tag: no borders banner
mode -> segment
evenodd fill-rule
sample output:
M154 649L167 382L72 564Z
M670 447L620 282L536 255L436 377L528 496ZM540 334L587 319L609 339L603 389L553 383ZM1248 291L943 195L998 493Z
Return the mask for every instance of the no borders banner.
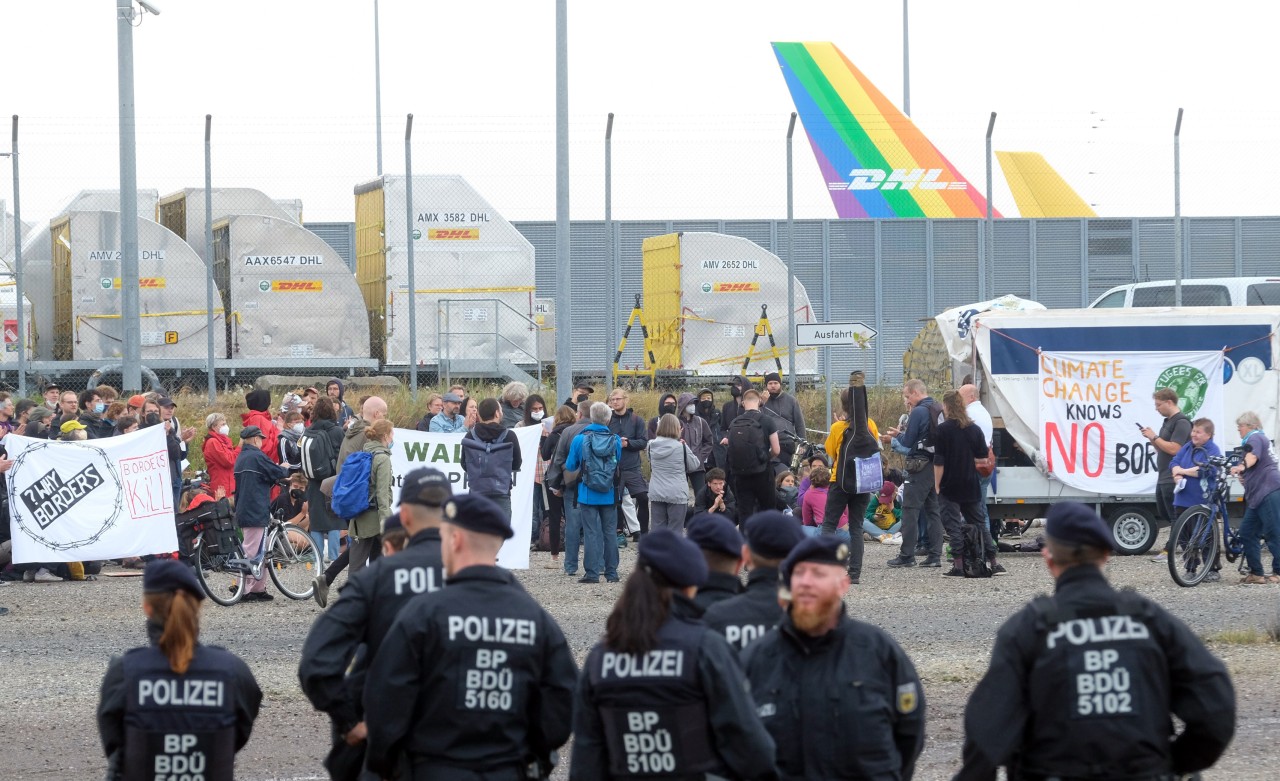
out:
M172 480L163 426L155 426L122 436L76 442L61 442L10 435L4 439L7 452L14 463L7 476L14 563L89 561L173 552L178 549L174 513Z
M1087 491L1123 495L1154 494L1157 478L1155 449L1139 431L1144 425L1158 432L1164 420L1155 410L1152 395L1158 388L1169 387L1178 393L1180 410L1190 419L1206 417L1223 427L1223 356L1222 352L1045 353L1040 354L1038 378L1039 418L1041 451L1049 472L1066 485Z
M461 442L464 435L431 433L408 429L395 429L392 451L393 487L393 507L398 505L400 489L404 475L414 469L426 466L440 470L450 478L455 494L468 493L467 480L461 464ZM535 473L543 426L530 426L515 429L521 452L522 470L516 474L511 495L513 537L502 546L498 558L498 565L508 569L528 569L534 503Z

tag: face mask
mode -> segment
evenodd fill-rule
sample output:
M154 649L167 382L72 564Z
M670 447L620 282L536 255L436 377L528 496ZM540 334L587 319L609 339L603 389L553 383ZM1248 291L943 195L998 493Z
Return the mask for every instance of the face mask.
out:
M530 412L530 417L533 421L537 422L542 420L545 416L545 412L541 410Z
M101 414L106 411L107 406L104 402L98 402L94 404L94 410L95 414Z
M159 425L160 421L159 413L151 412L146 414L144 419L147 426Z
M302 434L305 430L305 425L301 423L296 423L291 427L292 431L298 434Z
M690 404L685 407L686 414L693 415L696 411L696 405Z
M290 494L291 498L296 501L301 499L303 495L303 491L299 489L291 489Z
M733 385L730 390L732 398L739 398L742 393L741 389L737 385Z
M585 394L580 394L575 397L576 402L580 403L587 400L588 396Z
M228 425L223 425L219 427L218 432L219 433L224 436L228 436L230 430Z
M661 405L661 410L662 414L674 414L676 409L675 404L671 403Z

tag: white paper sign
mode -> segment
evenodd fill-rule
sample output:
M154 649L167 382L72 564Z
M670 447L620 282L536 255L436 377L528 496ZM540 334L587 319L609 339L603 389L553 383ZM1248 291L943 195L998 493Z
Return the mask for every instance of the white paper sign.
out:
M171 473L163 426L155 426L122 436L76 442L61 442L10 435L4 439L7 451L14 463L7 476L14 563L90 561L174 552L178 549Z
M1159 388L1170 387L1178 393L1180 410L1191 420L1205 416L1223 429L1223 356L1221 352L1045 353L1040 355L1037 387L1041 450L1049 473L1067 485L1087 491L1119 495L1153 494L1157 483L1156 450L1139 431L1144 426L1159 432L1163 419L1156 410L1152 395Z
M450 478L455 494L468 493L467 479L461 464L461 442L464 435L421 432L416 430L396 428L394 432L394 443L391 456L393 475L393 506L398 505L400 488L405 474L414 469L426 466L440 470ZM513 537L502 546L498 558L498 565L508 569L527 569L529 565L529 550L531 537L536 465L543 426L530 426L514 429L519 443L522 460L522 470L515 475L511 496Z

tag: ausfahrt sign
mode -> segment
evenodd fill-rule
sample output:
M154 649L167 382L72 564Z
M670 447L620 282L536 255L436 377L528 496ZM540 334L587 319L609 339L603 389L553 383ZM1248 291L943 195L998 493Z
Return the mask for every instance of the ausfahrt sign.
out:
M831 323L797 323L795 344L802 347L863 346L876 336L877 332L862 322L833 322Z

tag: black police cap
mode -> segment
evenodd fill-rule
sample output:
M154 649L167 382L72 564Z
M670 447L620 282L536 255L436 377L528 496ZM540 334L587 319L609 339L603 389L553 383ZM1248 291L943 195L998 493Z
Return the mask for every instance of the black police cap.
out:
M674 587L681 588L703 585L707 581L708 567L697 545L669 529L659 528L642 537L639 546L637 562L640 567L648 572L658 574Z
M1114 544L1111 532L1105 522L1088 506L1075 502L1061 502L1052 505L1047 515L1045 531L1047 536L1060 542L1110 550Z
M157 559L146 564L143 573L143 593L169 593L181 589L189 592L199 600L203 600L206 596L191 568L174 559Z
M846 566L850 553L848 544L834 535L819 535L806 538L794 547L782 563L780 571L784 583L789 586L794 568L800 563L809 562L840 566Z
M382 526L383 533L397 529L404 529L399 512L393 512L384 519Z
M744 528L747 544L753 553L772 559L783 559L806 537L800 525L795 517L776 510L766 510L750 516L745 523Z
M453 525L476 533L497 536L505 540L514 536L509 519L498 505L487 498L470 492L456 497L445 505L445 521Z
M452 496L452 487L448 477L438 469L422 467L409 471L403 479L399 499L399 504L418 504L433 507L443 507Z
M740 557L743 539L731 520L722 515L704 512L696 515L689 521L687 528L688 539L702 549Z

